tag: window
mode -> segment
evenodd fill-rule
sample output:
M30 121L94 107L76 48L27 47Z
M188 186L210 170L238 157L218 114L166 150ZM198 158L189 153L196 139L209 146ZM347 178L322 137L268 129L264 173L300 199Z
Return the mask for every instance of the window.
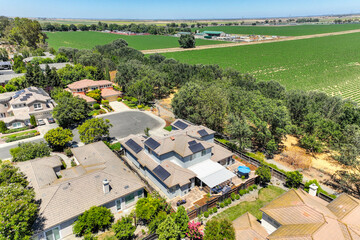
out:
M20 128L22 125L22 123L20 122L16 122L12 124L13 128Z
M4 107L8 107L7 102L6 104L5 102Z
M190 161L192 161L194 157L192 156L194 155L190 155L189 157Z
M139 190L138 193L138 197L139 199L143 197L143 190Z
M135 197L134 193L132 193L128 195L125 197L125 203L126 205L131 203L135 201Z
M120 199L116 200L115 204L116 202L116 207L117 211L120 211L121 209L121 199Z
M204 150L202 150L201 155L202 156L206 155L206 149Z
M35 103L34 106L35 109L39 109L42 108L41 105L41 103Z
M2 118L6 117L6 114L4 113L0 113L0 118Z
M60 228L58 227L56 227L52 229L51 230L46 232L45 235L46 240L56 240L60 239Z

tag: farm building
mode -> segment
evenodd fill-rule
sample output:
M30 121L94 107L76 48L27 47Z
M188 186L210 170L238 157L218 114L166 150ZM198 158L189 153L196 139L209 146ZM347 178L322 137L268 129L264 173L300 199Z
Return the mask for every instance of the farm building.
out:
M183 35L191 35L191 32L179 32L174 35L176 37L181 37Z
M210 39L216 37L225 37L226 34L224 32L220 31L203 31L202 33L206 34L204 36L204 38L208 38Z

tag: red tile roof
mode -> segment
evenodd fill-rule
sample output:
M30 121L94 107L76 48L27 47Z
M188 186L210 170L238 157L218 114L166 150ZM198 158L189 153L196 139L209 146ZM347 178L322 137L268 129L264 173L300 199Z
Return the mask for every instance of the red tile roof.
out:
M70 84L67 86L71 89L78 89L85 88L93 86L110 85L108 84L112 85L112 82L111 82L107 80L101 80L97 81L86 79L84 79Z
M101 89L101 96L103 97L116 96L120 96L121 92L108 88L103 88L105 89Z

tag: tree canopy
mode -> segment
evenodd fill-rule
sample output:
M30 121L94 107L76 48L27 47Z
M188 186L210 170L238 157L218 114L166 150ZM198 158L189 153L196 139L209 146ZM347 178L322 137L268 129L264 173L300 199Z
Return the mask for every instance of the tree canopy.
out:
M80 136L80 140L86 144L98 141L105 137L109 137L109 131L110 127L112 127L109 120L107 119L98 118L94 118L92 119L86 120L83 124L78 127L79 134Z
M73 134L71 130L69 129L64 129L61 127L57 127L59 128L52 129L47 132L44 136L44 138L48 143L54 150L62 150L68 142L72 141L73 137Z

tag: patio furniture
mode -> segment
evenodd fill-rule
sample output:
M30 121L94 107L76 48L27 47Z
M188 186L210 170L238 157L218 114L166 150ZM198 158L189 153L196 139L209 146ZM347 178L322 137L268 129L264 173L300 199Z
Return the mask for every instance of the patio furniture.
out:
M177 201L177 206L179 206L186 203L186 200L181 200Z

